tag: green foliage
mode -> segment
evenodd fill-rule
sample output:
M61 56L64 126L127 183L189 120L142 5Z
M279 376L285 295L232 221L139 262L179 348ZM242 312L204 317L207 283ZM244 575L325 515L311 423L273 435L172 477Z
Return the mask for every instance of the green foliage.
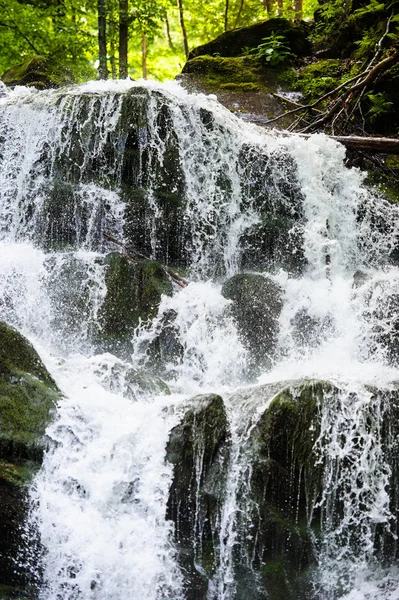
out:
M263 62L267 62L270 66L275 67L279 65L288 59L296 56L291 50L284 35L271 34L273 35L263 38L263 43L252 49L244 49L248 54L253 54Z
M76 81L80 81L95 78L98 57L97 26L97 2L92 0L5 0L0 0L0 75L9 68L35 56L50 57L54 62L72 70ZM140 77L142 68L141 43L143 34L147 35L147 63L149 76L161 79L174 77L183 67L185 59L178 12L175 0L136 0L129 3L129 74L136 78ZM224 33L225 0L210 0L199 5L196 0L183 0L185 24L190 49L207 42ZM227 21L229 29L251 25L267 18L265 5L257 0L230 0ZM118 69L118 0L107 0L107 37L110 76L116 76ZM264 49L264 61L277 66L290 55L283 40L273 39L271 48ZM305 0L304 5L304 15L311 18L317 0ZM284 3L278 15L293 18L292 4ZM277 12L277 2L273 8Z
M63 3L53 2L20 2L16 0L0 0L0 74L8 68L20 63L34 55L49 56L56 62L73 69L76 79L80 80L87 79L93 76L93 65L90 61L91 56L96 52L96 37L95 33L96 17L93 4L88 1L79 3L75 0L67 0Z
M314 37L316 42L328 36L332 33L338 31L346 17L346 12L342 0L336 0L331 2L327 2L318 8L315 14L316 23Z
M376 13L384 11L387 5L383 2L379 2L378 0L370 0L372 1L368 4L354 11L353 15L353 19L354 18L368 14L372 12L372 13Z
M371 93L367 94L367 99L371 102L371 107L366 114L366 116L373 125L381 116L385 115L391 111L393 106L394 106L393 102L389 101L387 95L381 92L379 93Z
M375 47L379 39L374 29L370 29L364 32L363 36L360 40L354 41L358 48L356 52L356 56L360 58L367 56L376 49Z
M335 88L341 75L340 65L340 61L336 59L326 59L307 66L302 69L295 87L302 92L307 101L313 101L322 96L329 91Z

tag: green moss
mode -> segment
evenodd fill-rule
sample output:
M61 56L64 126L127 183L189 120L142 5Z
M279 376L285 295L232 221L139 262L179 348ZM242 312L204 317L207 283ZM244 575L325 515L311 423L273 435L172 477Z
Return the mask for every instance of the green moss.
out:
M201 563L202 568L204 569L208 577L211 576L214 569L215 557L215 553L214 544L212 540L206 540L202 546Z
M399 169L399 156L395 155L388 155L386 159L386 166L392 169Z
M162 266L156 261L141 260L133 263L125 256L119 253L111 253L106 257L107 269L105 280L107 290L106 297L99 313L99 321L100 325L99 338L114 351L121 347L132 338L134 328L138 326L141 321L147 321L153 318L157 313L162 294L171 295L173 287Z
M266 436L270 435L270 430L278 430L282 427L288 443L298 464L303 465L307 463L311 457L315 440L317 415L318 407L323 398L325 393L332 389L328 382L310 381L303 382L299 387L283 389L273 400L266 413L266 418L264 422Z
M265 588L267 591L269 600L286 600L291 596L290 591L286 568L286 564L283 558L279 558L269 562L261 567L261 572L262 578Z
M60 394L52 378L48 373L36 352L29 342L15 330L4 323L0 323L0 452L7 457L23 455L37 460L43 445L43 437Z
M24 371L44 382L51 388L56 389L56 385L46 369L37 353L29 342L21 334L11 327L0 321L0 377L3 379L9 375L13 374L16 369L19 372Z
M16 370L5 380L0 381L0 439L4 439L30 446L35 446L41 443L45 430L48 424L59 395L56 391L40 381L35 377L21 371Z
M341 71L340 67L341 63L338 59L326 59L308 65L302 69L300 74L303 78L307 79L317 77L336 77L340 75Z
M230 57L212 56L204 55L192 59L186 63L183 72L201 76L201 80L204 85L228 90L247 91L264 91L267 89L262 75L263 69L258 59L249 56L235 57Z
M56 63L48 57L42 56L34 56L23 62L10 68L2 76L2 80L5 84L10 86L23 85L41 88L56 88L73 83L73 76L71 71L64 66Z
M12 586L4 585L0 585L0 596L1 600L32 600L37 597L37 590L32 591L31 595L27 590L23 590L19 588Z
M7 481L15 485L24 485L29 483L32 479L38 469L37 463L30 463L25 461L23 465L19 465L0 460L0 480L2 479Z
M243 82L241 83L229 82L220 84L220 90L232 90L244 92L251 91L259 91L263 89L261 85L253 82Z
M394 204L399 203L399 189L398 178L394 176L391 176L376 170L369 170L365 179L365 183L371 187L377 190L377 192L384 196L388 201Z

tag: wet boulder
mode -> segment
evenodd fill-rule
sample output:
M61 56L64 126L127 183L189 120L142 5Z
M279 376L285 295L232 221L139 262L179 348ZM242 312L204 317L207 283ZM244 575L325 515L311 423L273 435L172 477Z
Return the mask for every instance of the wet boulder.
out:
M167 518L173 520L175 527L175 538L179 551L178 556L181 566L187 574L186 583L186 598L190 600L205 599L207 595L208 579L212 574L216 552L217 535L220 525L220 513L224 498L230 446L230 438L224 404L220 396L212 394L195 397L191 400L188 409L179 425L172 429L166 451L166 458L173 466L173 478L168 503Z
M168 309L159 320L154 329L154 335L146 347L146 354L148 358L148 363L153 370L163 376L170 375L169 368L181 364L184 354L184 348L179 338L179 332L175 322L177 314L174 310Z
M254 372L271 365L278 335L278 321L282 307L282 290L274 281L261 275L249 274L238 274L227 280L222 287L222 293L224 297L232 301L230 311L237 325L240 337L245 347L250 351L250 367Z
M317 527L313 530L309 523L309 509L319 497L322 484L322 464L318 464L318 457L313 448L320 433L320 411L325 397L332 393L333 387L327 382L304 380L291 382L281 382L244 389L234 393L230 400L233 405L241 405L243 413L238 430L241 448L238 463L240 474L236 490L234 571L239 582L236 596L237 600L245 600L250 597L257 600L266 597L270 600L308 600L312 590L309 576L315 564L314 543ZM315 509L314 515L315 523L320 516Z
M46 446L45 430L53 415L57 401L61 396L55 384L32 345L19 332L0 321L0 559L2 567L0 578L0 589L8 589L11 598L17 588L32 584L31 575L22 565L29 555L30 565L34 562L34 539L28 539L23 528L28 506L27 487L41 463L43 452Z
M129 352L134 329L142 322L150 321L157 313L162 294L170 295L173 289L172 284L161 264L155 261L143 260L133 262L120 253L110 253L106 259L106 272L105 276L106 294L98 315L100 327L98 334L99 340L99 345L102 350L111 351L118 355L126 356Z
M134 401L139 400L146 396L163 395L170 395L170 390L167 384L158 376L143 370L133 368L130 364L122 361L112 361L111 367L107 362L100 359L95 373L100 376L104 388L116 394L120 394Z

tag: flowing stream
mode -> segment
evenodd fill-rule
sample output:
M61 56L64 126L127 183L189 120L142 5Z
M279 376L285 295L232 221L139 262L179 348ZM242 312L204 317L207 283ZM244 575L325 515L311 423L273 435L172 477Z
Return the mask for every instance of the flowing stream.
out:
M242 485L250 467L246 444L258 419L281 388L302 379L330 381L340 392L323 401L314 452L323 469L323 494L309 503L309 523L314 510L319 511L321 535L314 548L316 566L312 573L312 597L318 600L399 600L399 572L395 567L395 516L391 500L392 466L387 459L383 435L386 395L394 392L399 376L396 350L398 325L399 269L394 260L399 234L398 208L364 187L362 173L344 166L345 149L320 134L307 139L269 133L237 119L211 97L189 95L177 86L127 82L90 83L70 90L43 92L17 88L0 101L0 315L31 340L64 395L48 431L49 449L31 490L30 527L36 531L42 547L38 592L40 600L185 600L185 577L173 539L173 523L165 517L173 470L164 457L169 435L196 394L217 393L224 398L231 436L231 448L225 495L217 530L218 561L208 584L207 600L233 600L240 595L233 550L240 542L237 518L252 528ZM134 332L130 353L121 356L95 342L106 291L106 255L111 249L102 233L106 232L119 240L141 239L143 253L168 264L184 263L190 284L183 289L174 283L173 296L164 296L151 328L142 323ZM223 282L241 272L259 272L281 288L283 301L273 356L249 382L249 357L221 291ZM172 394L144 390L128 380L129 369L147 369L147 349L172 311L174 333L184 351L181 359L164 365L161 374ZM287 230L268 254L250 237L267 214L281 216ZM134 189L145 189L145 206L138 221L131 217L127 190L134 180ZM375 550L374 539L381 530L392 542L392 560L381 561ZM184 195L184 205L171 214L164 196ZM137 136L132 143L130 124L133 114ZM249 565L254 558L244 552L241 559ZM203 465L199 457L196 467L198 479ZM267 199L266 206L259 203L262 193Z

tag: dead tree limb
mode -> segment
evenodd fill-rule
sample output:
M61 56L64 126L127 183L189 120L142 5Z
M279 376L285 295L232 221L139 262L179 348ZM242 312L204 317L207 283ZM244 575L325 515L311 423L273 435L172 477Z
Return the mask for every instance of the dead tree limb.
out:
M366 88L377 78L381 71L383 71L387 69L399 59L399 49L395 49L393 53L375 65L362 80L356 83L334 100L332 105L323 116L304 128L300 133L306 133L319 128L330 120L340 109L348 104L354 96L355 92Z
M399 139L391 138L352 136L328 136L341 143L349 149L358 150L370 150L376 153L394 154L399 156Z
M341 143L347 148L351 150L358 150L371 151L376 154L390 154L399 155L399 138L376 137L366 136L339 136L329 135L328 138ZM280 135L285 136L295 135L295 132L283 131ZM306 134L299 133L300 136L307 139L312 135L310 133Z

